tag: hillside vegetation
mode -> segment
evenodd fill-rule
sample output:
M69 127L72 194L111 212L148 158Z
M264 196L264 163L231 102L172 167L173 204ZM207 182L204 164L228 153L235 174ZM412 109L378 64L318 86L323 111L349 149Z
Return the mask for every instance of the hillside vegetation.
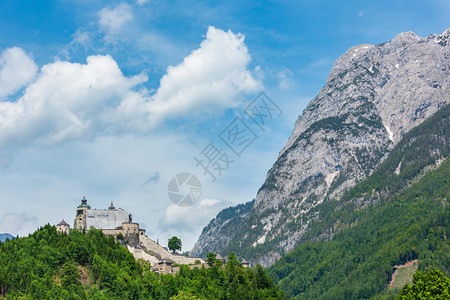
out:
M450 160L447 159L450 146L450 106L446 105L431 118L405 135L382 165L372 175L345 194L340 200L329 200L316 207L310 214L316 214L314 221L310 222L308 234L304 236L299 247L284 257L269 270L282 290L298 299L364 299L383 296L389 299L389 292L394 297L399 291L385 292L396 266L415 259L419 260L418 267L419 271L429 271L438 268L448 275L450 274L450 241L446 238L450 230L450 211L449 207L450 189Z
M0 243L0 298L13 299L177 299L284 299L283 294L276 286L265 270L259 266L253 269L242 267L235 256L231 253L225 268L217 264L208 269L203 268L191 270L188 266L181 266L181 271L176 275L160 275L151 271L149 266L145 261L137 262L128 250L115 241L112 236L105 236L101 231L93 229L85 233L74 230L69 235L57 233L55 226L47 225L29 236Z

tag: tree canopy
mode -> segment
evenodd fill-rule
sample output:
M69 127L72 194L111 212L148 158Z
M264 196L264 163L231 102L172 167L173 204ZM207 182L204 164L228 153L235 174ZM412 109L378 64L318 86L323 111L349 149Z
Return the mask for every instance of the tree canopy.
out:
M179 273L165 275L154 273L148 263L142 260L136 261L131 253L111 236L105 236L101 231L92 229L85 233L74 230L69 235L57 233L55 226L47 225L29 236L0 243L0 298L15 299L181 299L285 299L284 295L270 279L263 268L257 269L244 268L233 255L225 268L216 264L208 269L204 268L191 270L189 266L181 265Z
M168 240L168 246L169 250L170 250L175 253L176 251L177 250L181 250L182 248L182 241L178 237L174 236Z
M403 288L397 300L424 299L450 299L450 279L437 269L435 269L427 273L425 272L418 271L414 274L413 279L413 286L407 283Z

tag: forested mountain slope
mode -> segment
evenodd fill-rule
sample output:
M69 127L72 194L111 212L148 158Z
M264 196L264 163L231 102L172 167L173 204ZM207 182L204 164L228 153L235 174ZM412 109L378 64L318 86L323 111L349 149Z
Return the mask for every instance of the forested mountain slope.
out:
M422 124L408 132L392 151L382 165L370 176L345 194L338 200L327 201L312 209L308 233L302 237L302 244L271 267L270 272L277 280L280 287L290 295L300 299L365 299L384 293L396 266L415 259L419 259L419 270L431 270L438 267L449 276L450 272L450 241L447 237L450 231L450 158L450 105L447 105Z

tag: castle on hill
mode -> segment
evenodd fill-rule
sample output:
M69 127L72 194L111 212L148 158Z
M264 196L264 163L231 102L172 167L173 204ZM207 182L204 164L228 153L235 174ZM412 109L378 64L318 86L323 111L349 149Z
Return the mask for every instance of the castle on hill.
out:
M102 230L103 233L107 235L112 235L116 236L120 234L128 240L130 246L135 247L139 244L139 235L145 235L145 230L139 228L139 224L132 221L132 215L121 208L115 208L112 202L108 209L91 209L90 205L88 205L85 197L83 197L80 204L77 208L74 224L74 228L80 231L87 230L92 227Z
M205 263L203 259L198 257L188 257L183 255L172 253L149 238L145 234L145 230L140 228L138 223L132 222L132 215L123 209L114 207L113 203L106 209L92 209L87 200L84 196L80 204L76 209L74 224L74 229L79 231L88 230L93 227L102 231L105 235L122 236L127 240L127 248L133 255L137 259L143 259L150 263L158 272L163 273L170 269L172 273L175 272L170 265L175 264L182 264L193 265L198 263L203 264ZM70 225L63 220L55 226L58 232L66 234L70 234Z

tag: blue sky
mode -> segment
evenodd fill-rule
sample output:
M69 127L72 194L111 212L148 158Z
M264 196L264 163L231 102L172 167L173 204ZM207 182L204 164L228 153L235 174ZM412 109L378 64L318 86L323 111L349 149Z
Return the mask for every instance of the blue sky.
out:
M4 0L0 4L0 189L1 195L0 232L25 235L46 223L56 224L63 218L72 224L76 207L84 194L93 207L106 209L111 201L129 211L146 230L150 237L163 243L173 234L182 237L185 251L192 247L202 228L224 207L253 199L265 176L292 131L296 118L324 84L334 61L350 47L363 43L376 44L391 40L398 33L411 30L421 36L443 32L450 24L450 1L238 1L158 1L154 0L122 1L87 1L83 0L27 1ZM181 172L194 173L202 183L202 196L196 205L186 208L173 205L167 197L167 186L172 177ZM220 134L238 116L258 136L238 157L220 138ZM193 160L212 142L233 161L214 182ZM263 90L284 113L269 120L262 130L245 115L244 109Z

